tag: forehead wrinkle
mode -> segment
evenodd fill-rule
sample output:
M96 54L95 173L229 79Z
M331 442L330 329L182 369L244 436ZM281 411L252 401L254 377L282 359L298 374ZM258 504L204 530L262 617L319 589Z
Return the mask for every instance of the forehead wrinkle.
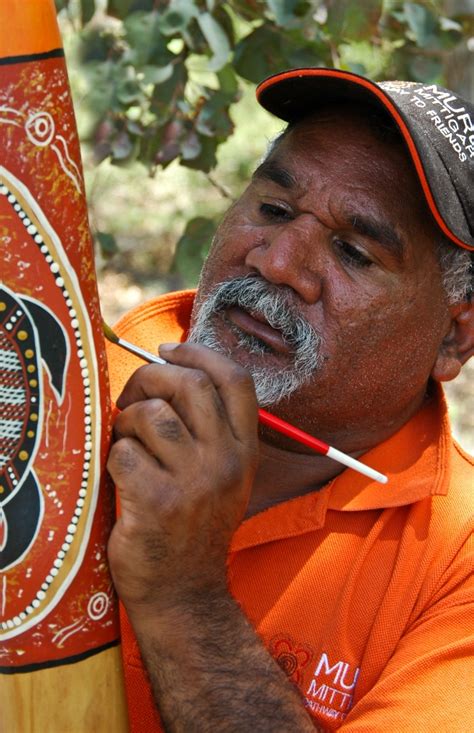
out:
M276 159L267 159L256 169L252 177L254 179L260 179L269 180L286 189L291 189L296 188L297 184L296 178L282 165Z

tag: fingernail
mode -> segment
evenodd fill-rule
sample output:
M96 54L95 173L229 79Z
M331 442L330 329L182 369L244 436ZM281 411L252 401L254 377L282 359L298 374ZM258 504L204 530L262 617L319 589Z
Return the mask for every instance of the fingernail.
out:
M161 352L163 351L168 352L173 350L180 344L171 342L169 343L164 343L159 346L159 351Z

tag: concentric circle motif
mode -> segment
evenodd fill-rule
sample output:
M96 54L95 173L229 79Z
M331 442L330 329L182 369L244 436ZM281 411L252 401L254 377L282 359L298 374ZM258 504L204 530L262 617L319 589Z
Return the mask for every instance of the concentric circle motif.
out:
M276 659L279 665L288 677L291 677L295 672L298 666L298 662L297 658L294 654L286 652L288 653L283 653Z
M91 597L88 604L87 611L88 615L91 620L95 621L99 620L105 616L109 608L110 602L109 598L105 592L98 592Z
M25 132L32 143L38 146L46 146L50 144L54 137L55 133L55 127L53 117L47 112L41 111L31 115L27 120L25 126Z
M97 362L90 322L76 274L70 265L59 238L51 227L45 214L24 184L0 166L0 212L2 225L19 241L25 252L25 260L18 259L18 267L35 262L34 278L18 278L16 289L0 283L0 567L4 599L9 586L16 589L0 607L0 642L17 636L39 623L60 601L79 569L89 538L99 488L101 415ZM44 114L31 117L28 135L45 143L55 130L49 115ZM88 611L90 619L100 619L108 610L109 600L105 593L97 593L89 600ZM49 292L47 305L41 298L44 292Z
M314 655L313 651L307 644L298 642L286 634L281 634L272 638L269 643L269 650L272 655L281 668L292 681L299 685L301 684L305 673Z

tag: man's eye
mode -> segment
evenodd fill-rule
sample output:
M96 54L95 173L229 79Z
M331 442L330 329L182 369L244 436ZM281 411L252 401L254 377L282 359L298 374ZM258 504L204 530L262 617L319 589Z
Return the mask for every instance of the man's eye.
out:
M337 239L333 241L338 250L340 258L347 264L351 266L360 268L369 267L373 264L373 261L354 246L343 240Z
M282 206L275 204L264 203L260 205L260 212L266 219L271 220L288 220L293 218L291 212L287 209Z

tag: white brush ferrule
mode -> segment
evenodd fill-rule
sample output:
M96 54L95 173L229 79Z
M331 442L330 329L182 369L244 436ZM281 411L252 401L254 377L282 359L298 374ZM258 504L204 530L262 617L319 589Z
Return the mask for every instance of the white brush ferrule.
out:
M326 455L334 460L335 460L358 472L363 474L379 482L384 484L388 482L388 477L375 470L346 454L330 446Z
M168 363L163 359L157 355L152 354L141 348L119 337L118 342L120 346L137 356L150 363L155 363L164 365Z

